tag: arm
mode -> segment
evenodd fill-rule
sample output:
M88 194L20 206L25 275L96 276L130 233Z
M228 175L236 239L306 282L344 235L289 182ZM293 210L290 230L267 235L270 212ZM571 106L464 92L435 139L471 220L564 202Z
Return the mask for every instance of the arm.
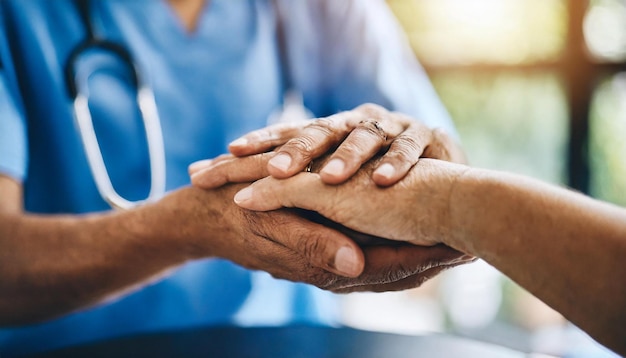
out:
M601 342L621 353L626 353L626 287L624 280L626 269L626 210L579 194L520 176L481 170L472 169L460 178L452 193L450 219L453 232L448 243L459 250L475 254L499 269Z
M182 247L176 247L167 235L160 236L152 235L151 240L145 240L150 224L147 217L137 212L102 214L81 217L75 216L36 216L22 213L21 202L21 187L15 180L0 175L0 242L0 325L16 325L51 317L93 304L107 297L158 274L168 267L180 264L188 258ZM131 254L135 250L141 251L144 259L139 266Z
M604 344L623 353L626 349L624 338L626 334L626 285L622 284L626 271L626 210L588 198L576 193L516 175L476 169L440 161L422 159L401 182L390 188L378 188L365 173L361 173L342 186L325 186L317 174L303 173L286 180L266 178L237 194L235 200L244 208L266 210L282 206L294 206L316 211L353 229L379 236L425 245L442 242L464 252L481 257L553 307Z
M278 210L271 213L253 213L239 208L232 201L233 194L243 186L229 186L210 191L193 188L184 188L170 194L159 202L123 212L112 212L79 216L39 216L21 212L20 185L11 178L0 176L0 325L18 325L47 319L99 303L106 299L141 287L173 268L191 260L207 257L222 257L250 269L264 270L278 278L304 282L337 292L398 290L417 286L444 269L468 261L459 251L442 246L425 249L417 247L392 248L379 246L361 249L350 239L337 231L307 220L287 210ZM364 269L366 259L369 266Z
M7 177L0 176L0 204L2 208L0 215L0 325L22 324L52 317L91 305L145 284L168 270L189 260L205 257L218 256L233 260L249 268L264 269L278 276L303 281L313 281L321 286L333 276L325 275L325 270L314 270L306 265L305 255L294 255L288 246L299 245L298 250L307 250L307 238L322 237L341 246L333 247L325 241L318 248L318 254L330 254L331 258L323 257L325 267L332 267L334 254L340 247L347 247L354 252L355 265L349 275L359 274L362 269L362 254L351 241L335 232L285 214L266 217L249 216L237 209L225 195L232 197L232 191L220 190L209 192L188 188L177 191L159 203L124 212L112 212L82 216L40 216L21 213L20 185ZM294 236L290 233L281 239L270 232L270 227L278 220L291 230L311 230L309 235ZM312 274L309 278L302 275L303 270ZM274 237L281 245L266 239ZM268 264L270 256L276 263ZM257 226L253 230L251 222L256 222Z

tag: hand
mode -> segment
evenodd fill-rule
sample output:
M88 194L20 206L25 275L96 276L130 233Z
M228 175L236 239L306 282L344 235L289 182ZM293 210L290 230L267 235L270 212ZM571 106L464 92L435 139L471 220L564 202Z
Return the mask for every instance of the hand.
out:
M362 165L382 150L386 152L372 174L373 181L379 186L390 186L403 178L413 165L422 157L434 158L456 162L464 162L465 158L463 152L454 141L441 130L431 129L420 122L400 113L390 112L377 105L367 104L352 110L314 121L280 124L252 132L231 143L229 150L236 156L240 157L263 153L278 147L267 165L267 169L259 171L257 177L246 176L246 179L240 179L234 175L229 178L235 182L260 179L263 172L278 178L287 178L303 170L312 160L320 157L337 146L328 163L319 173L323 183L338 184L344 182L357 172ZM193 184L204 188L215 187L225 183L209 177L214 174L215 163L211 161L200 161L189 166Z
M393 240L404 241L419 245L434 245L440 243L446 243L446 239L451 237L448 199L456 178L466 171L467 167L438 160L424 159L417 164L404 179L392 187L382 188L375 184L369 174L376 166L375 161L369 163L347 183L336 186L326 185L317 173L300 173L292 178L281 180L270 177L260 180L236 194L235 201L242 207L254 210L272 210L282 207L296 207L317 212L323 216L356 231Z
M374 246L361 249L351 239L337 231L305 219L291 210L284 209L267 212L254 212L242 209L233 203L232 198L235 192L244 186L229 185L217 190L207 191L194 188L186 188L173 193L151 208L161 210L160 217L164 219L158 225L170 226L175 225L179 228L177 237L172 238L177 245L187 245L190 258L214 256L225 258L250 269L267 271L274 277L313 284L321 288L338 292L349 292L365 290L385 291L415 287L444 269L467 261L463 254L444 246L425 248L405 245L400 247Z

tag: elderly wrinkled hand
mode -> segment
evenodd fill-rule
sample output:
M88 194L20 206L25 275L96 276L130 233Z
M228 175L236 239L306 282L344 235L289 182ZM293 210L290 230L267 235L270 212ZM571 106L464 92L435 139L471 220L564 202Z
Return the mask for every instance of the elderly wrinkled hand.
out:
M304 172L288 179L264 178L237 193L234 201L243 208L260 211L273 210L282 207L295 207L314 211L331 220L357 231L393 240L403 241L419 245L433 245L447 242L443 241L452 234L447 231L450 226L450 208L448 200L457 177L463 174L468 167L439 160L423 159L396 185L389 187L378 187L369 174L376 166L377 160L370 162L348 182L340 185L329 185L323 182L319 174L314 172L308 173Z
M365 104L351 111L342 112L329 117L311 121L279 124L252 132L236 140L229 146L232 156L223 156L214 160L205 160L191 164L189 171L194 185L203 188L214 188L229 182L244 182L256 180L269 175L278 178L286 178L294 175L303 170L314 160L323 156L332 151L330 158L320 172L320 177L323 182L331 184L339 184L346 181L358 171L364 163L383 152L384 154L371 173L373 182L380 186L390 186L401 180L418 161L420 157L433 158L456 162L465 162L465 156L455 141L441 130L429 128L422 123L400 113L392 112L374 104ZM240 163L240 167L226 174L221 166L227 160L237 157L246 157L256 155L260 156Z
M422 247L407 245L372 245L360 247L351 239L362 240L367 236L362 234L355 237L353 232L336 226L331 228L303 217L301 212L290 209L281 209L268 212L258 212L242 209L231 200L235 193L243 185L228 185L215 190L201 190L191 187L174 192L163 199L161 204L149 206L145 210L168 210L161 214L172 222L159 225L177 225L180 229L180 237L173 238L189 253L190 258L219 257L227 259L247 268L265 271L278 278L307 283L335 292L376 291L400 290L415 287L447 268L466 262L468 258L461 253L446 246Z

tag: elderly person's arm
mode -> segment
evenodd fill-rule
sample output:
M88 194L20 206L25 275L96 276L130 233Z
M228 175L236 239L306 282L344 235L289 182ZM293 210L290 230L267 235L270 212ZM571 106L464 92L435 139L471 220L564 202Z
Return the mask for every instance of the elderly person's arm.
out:
M268 177L239 192L234 199L242 207L255 210L270 210L282 207L298 207L315 211L350 228L374 235L424 245L443 243L461 251L483 258L607 346L626 354L626 287L624 280L626 273L626 209L598 201L580 194L517 175L477 169L436 160L422 159L399 184L385 189L377 186L366 171L359 173L345 184L337 186L324 184L317 173L302 173L284 180Z

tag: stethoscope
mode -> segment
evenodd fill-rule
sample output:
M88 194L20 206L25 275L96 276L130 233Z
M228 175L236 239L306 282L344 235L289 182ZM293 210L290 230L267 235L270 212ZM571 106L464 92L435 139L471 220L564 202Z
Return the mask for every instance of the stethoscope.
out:
M144 78L144 73L133 59L129 51L121 44L100 38L95 35L89 14L90 0L73 0L75 6L78 11L86 32L86 39L81 42L71 51L65 66L65 79L70 97L73 101L73 111L89 166L99 194L112 208L126 210L141 204L158 200L166 194L166 169L163 136L154 95ZM77 70L78 58L87 51L94 50L107 51L121 59L129 67L132 83L137 89L137 102L140 109L146 135L150 165L151 183L149 194L144 200L131 201L121 196L112 185L101 151L95 131L88 103L89 95L87 81L93 71ZM312 117L311 113L303 106L301 94L292 88L290 81L291 77L285 47L284 33L280 19L282 11L276 2L271 2L277 15L277 37L282 74L282 85L284 92L283 107L271 113L267 124L289 121L296 121Z
M87 159L92 174L98 191L102 197L112 208L126 210L146 202L154 201L165 195L166 189L166 166L162 130L153 92L144 79L144 74L133 59L129 51L121 44L99 38L94 33L89 14L90 0L73 0L86 30L86 39L81 42L71 51L65 66L65 79L70 97L73 101L74 115ZM146 135L148 149L151 179L151 184L149 194L145 199L134 201L129 200L121 196L112 185L101 151L95 131L88 102L89 95L87 83L88 78L94 72L76 69L79 57L88 51L93 49L107 51L121 59L128 67L130 71L132 84L137 88L136 100L139 107Z

